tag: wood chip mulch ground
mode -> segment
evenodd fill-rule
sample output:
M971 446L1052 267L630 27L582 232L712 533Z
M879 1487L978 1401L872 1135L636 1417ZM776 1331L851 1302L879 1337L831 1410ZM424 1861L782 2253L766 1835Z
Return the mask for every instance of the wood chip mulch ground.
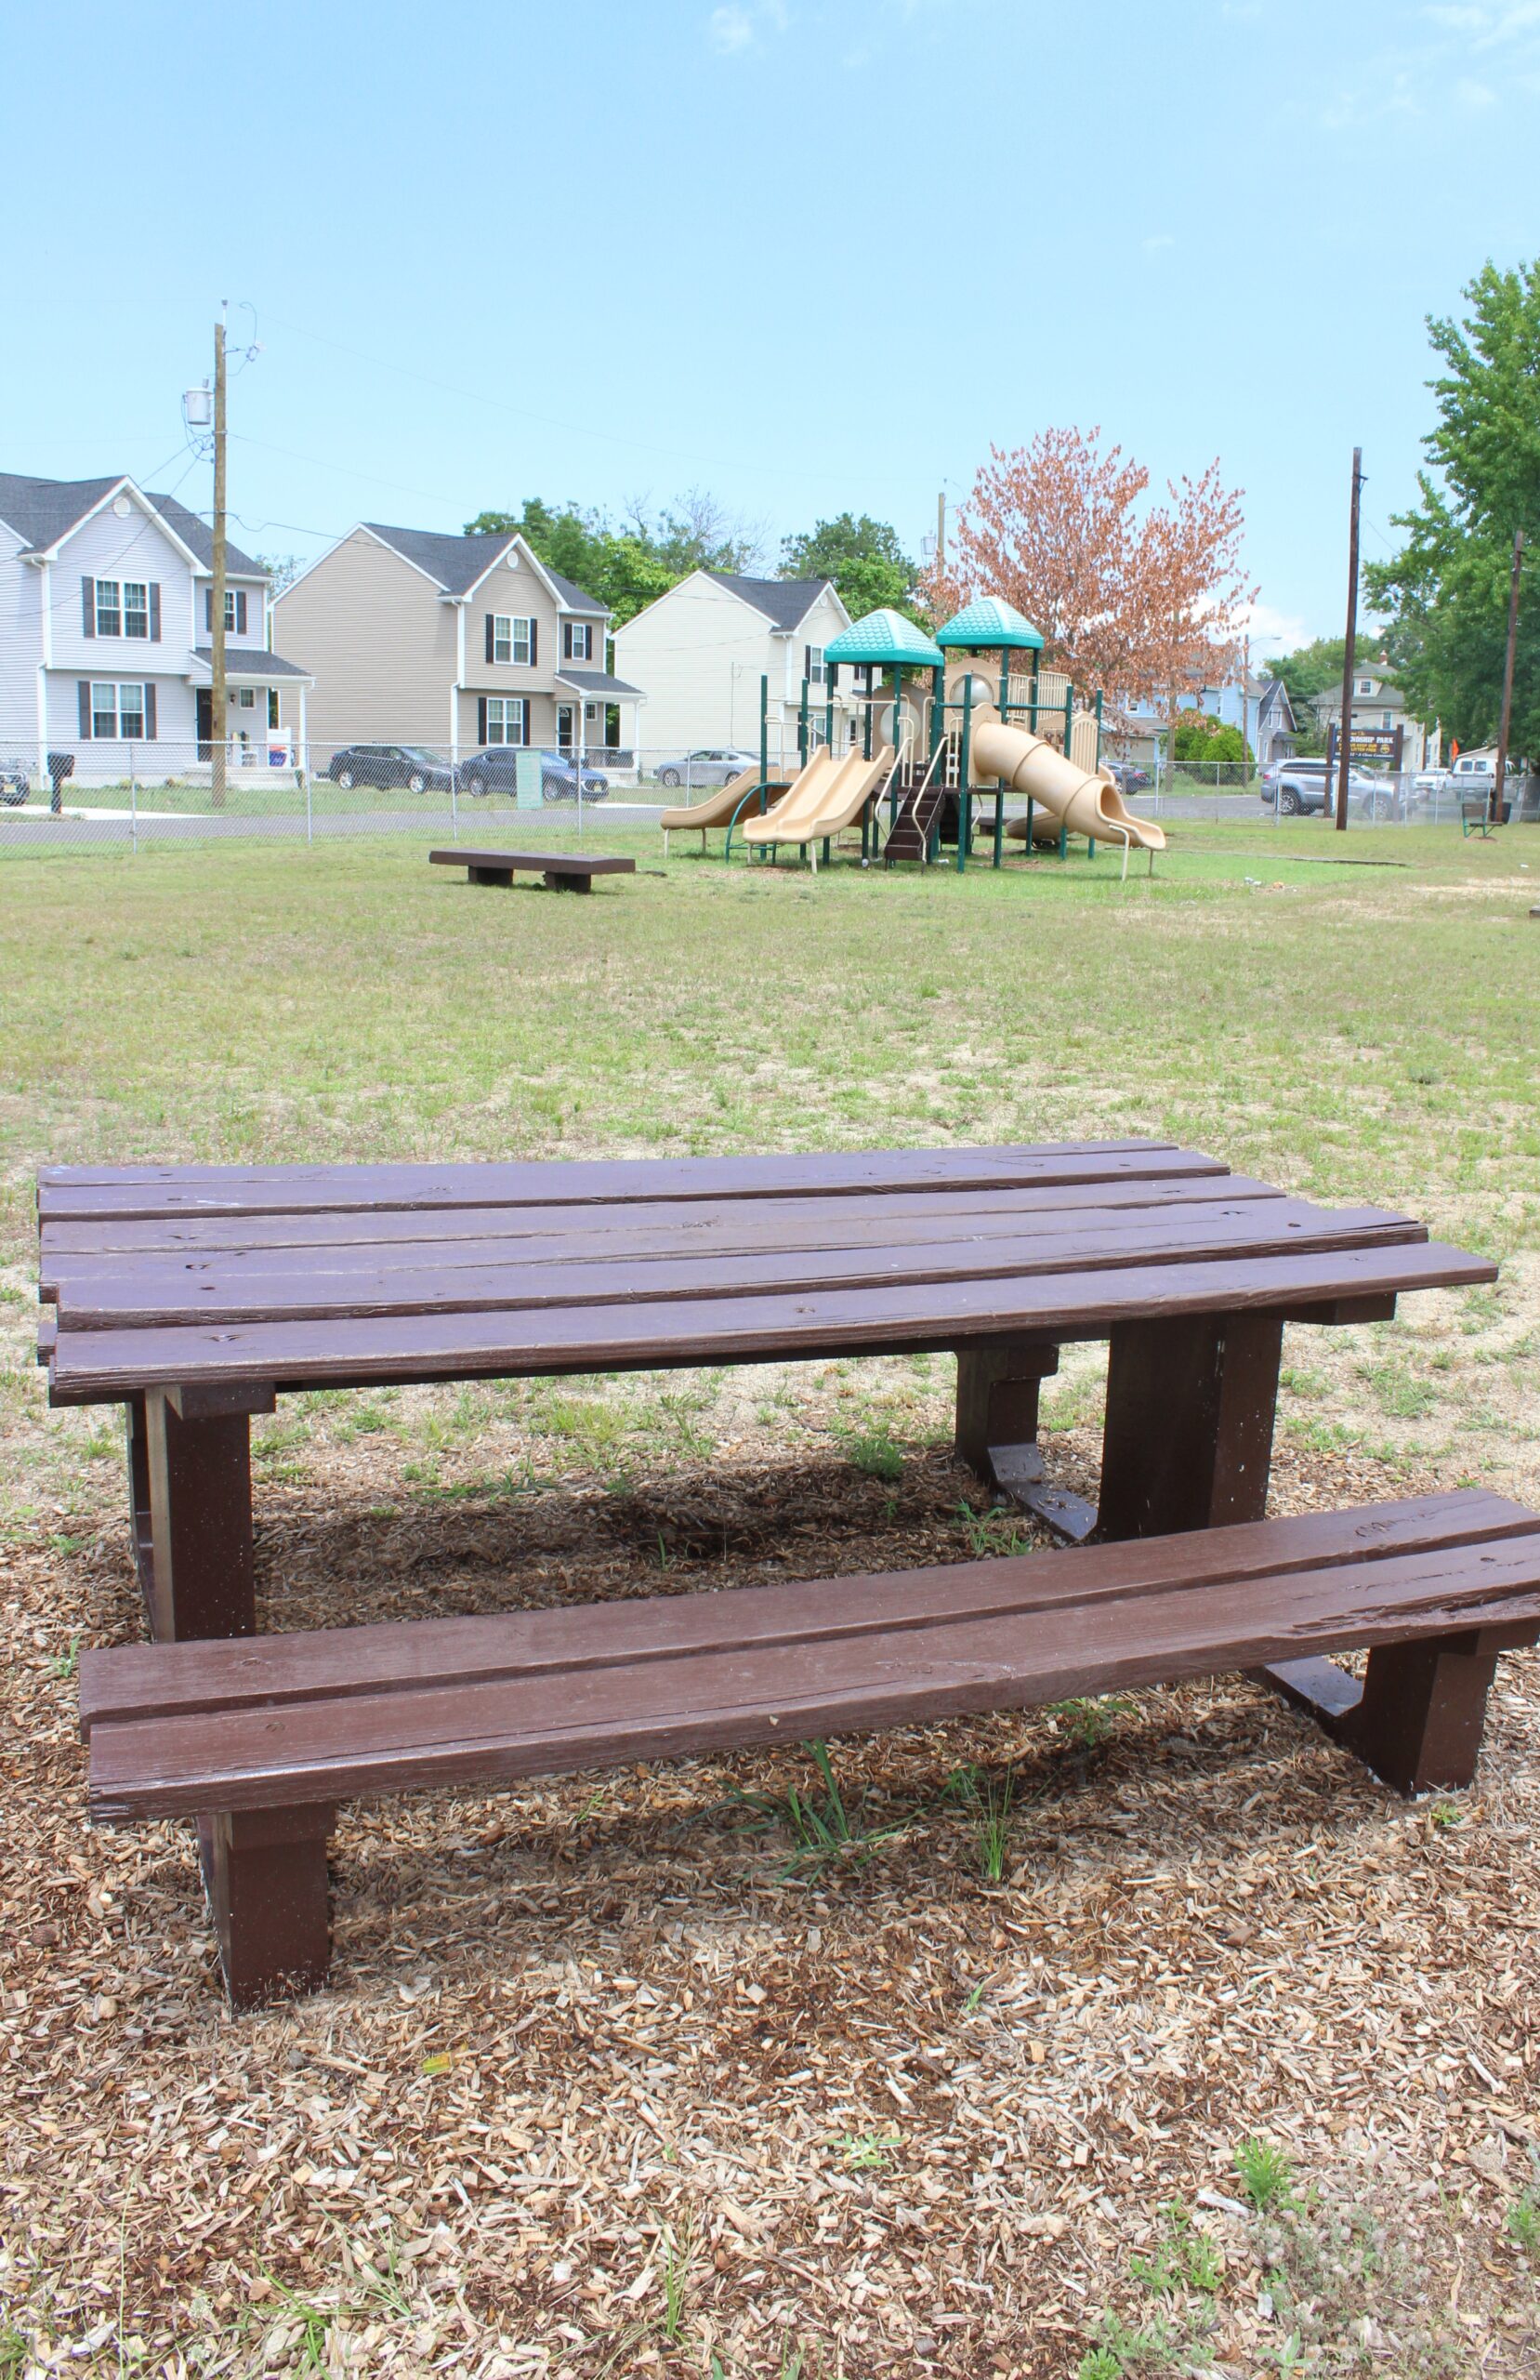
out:
M1540 1661L1504 1659L1479 1788L1446 1801L1402 1804L1259 1688L1233 1678L1082 1707L914 1729L830 1747L852 1842L799 1864L783 1797L826 1791L804 1750L346 1810L335 1845L336 1988L296 2008L237 2020L221 2004L188 1829L86 1830L70 1647L139 1633L123 1519L105 1501L99 1530L14 1551L3 1587L10 1662L4 1799L0 2370L603 2375L949 2375L1041 2380L1151 2371L1535 2375L1539 2364L1540 2044ZM898 1479L866 1476L837 1449L788 1452L752 1433L619 1487L574 1466L516 1497L414 1498L380 1441L360 1439L258 1488L263 1624L286 1628L960 1558L1019 1527L958 1510L977 1490L942 1448L907 1447ZM1441 1483L1282 1449L1273 1508L1373 1500ZM1072 1430L1053 1442L1059 1474L1095 1494L1095 1440ZM1259 2137L1290 2161L1269 2208L1235 2152ZM981 1872L990 1815L1006 1825L1002 1882Z

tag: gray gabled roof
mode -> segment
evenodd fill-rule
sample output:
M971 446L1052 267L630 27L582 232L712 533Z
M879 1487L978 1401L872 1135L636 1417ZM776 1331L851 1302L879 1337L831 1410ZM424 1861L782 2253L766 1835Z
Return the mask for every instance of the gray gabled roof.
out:
M580 692L586 698L642 697L642 690L606 672L583 670L562 666L555 673L557 681Z
M137 487L128 473L78 482L59 482L0 472L0 517L25 539L28 551L45 551L55 545L126 477ZM172 496L143 490L144 495L168 526L194 554L205 570L213 567L212 534L208 525ZM227 568L233 575L260 578L267 575L258 562L227 542Z
M227 679L268 682L285 678L304 679L313 683L313 674L308 669L265 649L227 643ZM212 669L212 646L199 645L193 648L195 659Z
M833 584L828 578L804 579L765 579L709 569L702 574L740 597L746 603L770 617L775 628L786 634L796 630L823 592Z
M419 531L375 522L363 522L362 526L427 575L451 597L463 597L516 540L516 533L507 531L471 536L458 536ZM607 606L541 562L540 565L569 608L606 617Z

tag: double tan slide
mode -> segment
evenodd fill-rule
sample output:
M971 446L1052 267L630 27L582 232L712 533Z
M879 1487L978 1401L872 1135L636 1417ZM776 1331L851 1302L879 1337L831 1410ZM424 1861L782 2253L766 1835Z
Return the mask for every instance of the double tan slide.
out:
M730 826L740 803L745 800L761 781L758 766L752 766L734 776L706 799L694 806L677 806L664 811L659 821L665 835L665 853L667 857L667 838L671 830L687 828L702 830L704 840L707 828ZM782 800L792 780L783 774L778 781L772 770L766 790L767 802L772 806Z
M770 817L749 821L743 830L746 839L760 843L784 842L807 848L852 824L895 761L894 747L886 746L870 760L855 751L835 763L825 750L820 751ZM815 781L813 775L821 760L827 764ZM818 859L815 847L810 853L815 873Z
M979 781L1004 779L1010 790L1028 796L1037 808L1070 830L1091 839L1103 839L1152 852L1166 848L1163 828L1128 812L1117 788L1102 776L1086 771L1042 739L1022 729L1005 725L994 720L974 724L970 747L971 768ZM1019 840L1026 839L1026 821L1012 821L1006 831Z

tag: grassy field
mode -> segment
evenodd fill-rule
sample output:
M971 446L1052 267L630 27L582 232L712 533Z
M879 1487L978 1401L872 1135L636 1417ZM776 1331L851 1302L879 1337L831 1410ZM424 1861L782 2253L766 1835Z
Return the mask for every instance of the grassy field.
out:
M71 1681L75 1646L135 1634L114 1415L48 1411L33 1356L33 1178L40 1163L667 1154L1164 1132L1317 1198L1401 1207L1505 1265L1494 1290L1412 1299L1393 1325L1287 1334L1276 1487L1284 1506L1477 1479L1539 1497L1540 835L1270 827L1248 819L1178 827L1152 881L1106 854L955 874L725 869L641 829L604 828L641 872L586 899L471 889L403 841L5 854L0 870L7 959L0 1119L0 1519L13 1676L0 2109L18 2152L0 2218L0 2373L67 2347L77 2370L621 2373L1113 2379L1211 2355L1230 2373L1533 2373L1540 2244L1540 1981L1533 1876L1540 1702L1534 1656L1509 1662L1482 1788L1433 1812L1399 1806L1241 1680L1090 1711L948 1726L836 1751L842 1786L872 1836L829 1872L787 1871L789 1755L351 1815L341 1843L338 1990L304 2008L238 2025L219 2011L188 1847L177 1828L96 1838L84 1831ZM293 1399L257 1428L261 1591L268 1624L292 1626L537 1598L751 1579L794 1537L809 1570L943 1557L1012 1540L950 1461L947 1364L918 1360ZM1070 1349L1046 1408L1064 1475L1094 1492L1101 1359ZM1263 2134L1291 2163L1272 2191L1233 2152ZM771 1851L720 1814L769 1822Z

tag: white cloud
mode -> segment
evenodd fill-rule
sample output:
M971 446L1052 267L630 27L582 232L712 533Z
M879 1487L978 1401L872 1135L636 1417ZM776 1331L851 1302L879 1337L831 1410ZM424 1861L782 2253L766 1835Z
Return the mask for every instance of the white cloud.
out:
M749 8L734 4L717 7L707 22L707 38L711 47L720 56L731 56L751 46L754 41L754 24Z
M1469 77L1463 77L1455 84L1455 98L1462 106L1473 110L1484 109L1495 104L1495 94L1489 86Z
M1140 244L1147 254L1152 254L1174 247L1176 244L1174 236L1165 231L1145 236Z

